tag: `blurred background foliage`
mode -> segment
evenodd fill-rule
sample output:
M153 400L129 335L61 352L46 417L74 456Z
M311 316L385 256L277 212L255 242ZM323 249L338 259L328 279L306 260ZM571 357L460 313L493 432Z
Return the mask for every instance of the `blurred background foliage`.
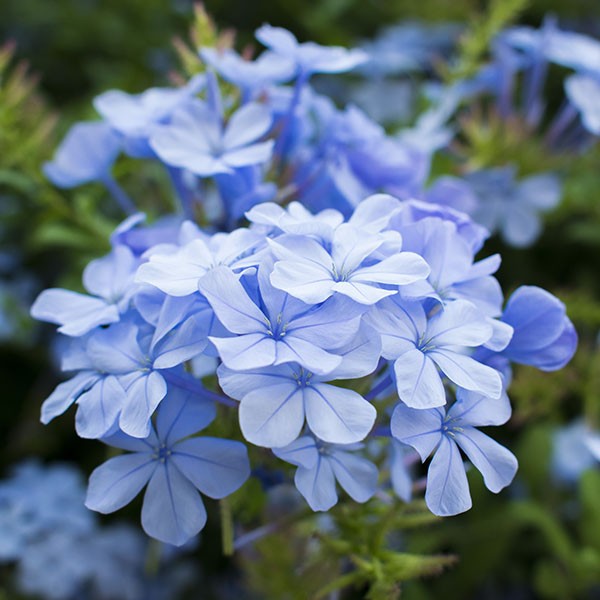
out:
M418 507L342 504L324 521L305 514L282 524L278 531L236 557L237 581L260 598L396 598L398 580L445 571L441 576L409 582L403 590L403 599L443 598L526 599L600 598L600 472L591 470L572 488L551 485L550 462L553 428L584 412L589 422L600 426L600 352L596 341L600 327L600 149L596 146L580 157L557 156L474 113L463 141L468 160L485 167L517 160L523 174L556 168L563 176L565 191L561 207L547 217L545 233L533 249L512 250L493 238L485 253L502 252L503 264L498 276L507 295L521 284L541 285L564 300L580 335L580 349L571 364L560 373L544 374L525 367L516 370L511 396L516 410L500 441L516 452L522 468L514 485L497 497L485 492L478 476L470 478L474 510L443 522ZM108 87L135 92L167 82L178 61L171 43L174 37L185 38L194 14L190 0L1 0L0 11L0 113L0 303L0 377L5 387L0 405L1 471L25 456L35 455L50 459L77 456L86 473L101 460L102 447L76 439L68 417L45 429L38 423L39 405L57 382L49 367L50 336L39 338L27 316L28 304L39 290L53 284L78 289L83 265L106 250L108 235L119 218L104 206L104 193L92 185L72 191L55 190L44 178L39 167L51 156L62 135L75 120L93 117L90 99ZM488 17L499 4L475 0L209 0L204 4L220 28L236 28L241 44L251 43L254 29L265 22L290 28L300 39L347 46L375 35L381 27L403 20L452 21L469 25L464 60L479 61L495 29ZM565 28L600 35L600 7L597 0L532 0L522 6L517 21L538 26L547 12L556 14ZM168 189L152 168L122 160L116 174L132 192L157 210ZM235 514L248 524L260 522L262 514L273 511L257 489L250 494L245 487L234 503ZM223 598L222 578L231 576L232 559L216 558L202 557L213 582L206 585L206 597ZM401 574L390 547L399 548L408 556L444 554L447 558L431 564L415 559L414 571ZM383 523L383 530L373 532L372 522ZM342 596L329 596L339 587L346 590ZM347 573L336 582L330 573ZM336 535L322 536L325 527ZM221 533L206 531L207 538Z

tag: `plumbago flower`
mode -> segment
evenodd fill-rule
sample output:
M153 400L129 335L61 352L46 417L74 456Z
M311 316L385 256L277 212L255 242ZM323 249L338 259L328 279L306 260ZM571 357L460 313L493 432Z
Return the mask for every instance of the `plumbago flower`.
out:
M130 274L132 252L113 253L105 264L128 276L117 287L118 308L109 322L85 321L84 334L74 338L62 366L76 375L58 387L42 407L45 423L77 403L77 433L134 451L132 458L118 457L132 475L114 471L118 462L110 462L92 477L89 506L108 513L124 505L149 481L142 521L149 534L181 544L204 525L204 512L191 500L193 485L216 498L231 492L234 487L208 491L201 478L180 465L179 449L188 443L169 436L164 415L173 415L175 403L201 407L184 415L189 434L201 430L214 416L214 402L235 406L237 400L241 434L248 443L273 449L277 456L297 466L295 484L314 510L327 510L337 502L336 480L354 500L365 502L376 490L378 476L364 443L374 429L385 430L388 417L371 402L382 394L397 396L392 419L394 488L405 498L410 497L410 474L398 461L400 443L414 447L424 460L434 450L426 498L432 511L448 515L468 509L469 503L459 446L483 473L492 492L508 484L517 466L489 440L483 448L476 426L504 423L510 408L505 392L509 360L555 369L568 361L574 350L572 327L559 300L537 288L520 288L502 311L502 292L492 274L499 264L496 257L473 262L482 241L458 213L380 195L364 199L348 220L332 208L314 216L298 204L286 208L266 203L250 212L251 228L209 235L186 223L136 258L137 274ZM51 310L39 311L44 295L33 312L65 327L67 295L55 290ZM168 477L181 484L185 500L163 506ZM203 374L216 373L220 388L211 390L192 372L200 360ZM165 531L154 520L156 505L170 514ZM447 467L453 474L447 486L439 486L439 477ZM540 319L530 319L532 302L543 308ZM361 380L368 394L353 388L353 380ZM447 397L454 390L459 401L449 406ZM426 453L416 435L430 441ZM163 458L169 468L157 470ZM124 269L115 269L120 256ZM439 255L452 250L445 260Z
M298 467L295 474L295 485L314 511L327 511L338 502L336 487L336 480L352 499L360 503L366 502L376 491L378 476L377 467L371 462L351 452L362 449L362 444L335 445L326 444L311 436L304 436L286 447L274 450L276 456Z
M91 475L87 505L101 512L113 512L130 502L146 485L141 522L148 535L180 545L198 533L207 517L198 492L213 498L224 498L240 487L251 472L246 447L257 470L264 470L265 448L297 468L293 481L312 509L326 511L338 502L337 483L354 501L363 502L390 489L407 502L415 492L407 462L431 457L425 498L433 513L449 515L471 506L461 450L480 472L494 493L510 483L517 465L512 456L476 428L505 423L511 412L506 390L512 361L553 371L570 361L578 339L561 302L540 288L519 287L505 306L502 290L494 275L501 261L497 255L475 260L490 232L455 207L478 205L466 180L444 180L423 191L440 128L422 129L423 143L392 137L353 106L340 109L308 86L311 74L344 72L364 61L364 53L301 43L287 31L264 25L256 36L269 49L252 61L229 50L201 49L202 59L214 70L181 88L153 90L133 97L112 91L95 102L104 120L97 127L133 155L132 147L166 167L180 205L180 214L145 225L143 214L132 215L113 233L111 254L91 263L83 273L87 295L54 288L42 293L31 310L34 317L56 324L65 340L61 367L72 374L42 405L44 424L76 405L76 432L129 452L109 460ZM214 419L217 432L227 409L240 421L237 436L228 424L220 429L239 440L195 437ZM104 181L117 154L108 142L90 173ZM551 204L553 187L544 179L546 195L538 201ZM192 221L199 214L210 221L205 229ZM388 465L380 482L376 463ZM78 164L71 147L67 163ZM221 91L218 76L229 82Z
M393 414L391 424L392 434L397 440L414 448L424 461L434 451L434 455L428 470L426 502L432 512L443 517L463 512L472 506L464 466L458 447L462 449L476 468L482 473L487 488L496 493L511 483L517 469L517 460L508 450L478 430L476 426L501 425L509 419L511 410L508 398L504 396L498 400L472 393L459 394L456 401L447 411L439 409L417 410L401 404L397 406Z
M206 511L198 492L213 498L223 498L239 488L249 475L250 469L245 446L238 442L208 437L189 437L210 423L215 414L213 405L198 400L189 392L171 393L157 414L156 425L145 439L135 439L118 432L104 440L107 444L132 452L109 460L92 473L86 501L88 508L104 513L110 513L126 505L147 485L142 508L142 526L149 535L174 545L181 545L201 530L206 522Z

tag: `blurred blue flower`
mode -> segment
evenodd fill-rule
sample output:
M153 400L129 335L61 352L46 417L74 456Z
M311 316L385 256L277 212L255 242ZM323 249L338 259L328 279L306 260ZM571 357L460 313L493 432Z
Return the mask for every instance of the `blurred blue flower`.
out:
M298 69L297 78L304 79L315 73L339 73L351 70L367 60L367 55L361 50L356 49L350 50L338 46L327 47L311 42L299 43L295 36L287 30L279 27L275 27L265 24L256 31L256 38L273 52L294 62Z
M249 103L238 109L229 119L226 126L222 126L220 118L208 105L196 100L187 106L176 111L168 125L155 126L151 135L150 145L162 161L171 166L184 168L201 177L207 177L222 173L231 173L237 168L264 163L272 156L273 140L258 142L272 127L272 117L270 111L263 105L256 103Z
M561 184L557 176L551 173L544 173L528 177L520 181L516 181L516 169L512 167L504 167L474 172L466 176L466 180L478 198L478 205L472 214L473 219L492 232L498 232L507 243L516 247L527 247L534 243L541 231L540 214L556 207L561 197Z
M567 483L576 483L579 479L583 472L600 464L600 433L595 431L581 419L577 419L555 430L552 438L553 444L551 460L552 475L558 480Z
M148 140L153 130L154 126L167 123L174 112L183 105L187 104L205 85L205 75L196 75L182 88L151 88L140 94L134 95L118 90L109 90L94 98L94 107L107 124L116 132L122 136L122 141L125 151L132 156L139 158L150 158L155 155L148 145Z
M74 125L70 130L55 153L53 160L44 164L44 173L54 184L60 187L69 188L93 181L104 181L109 178L112 166L121 151L121 141L119 135L103 122L87 122Z

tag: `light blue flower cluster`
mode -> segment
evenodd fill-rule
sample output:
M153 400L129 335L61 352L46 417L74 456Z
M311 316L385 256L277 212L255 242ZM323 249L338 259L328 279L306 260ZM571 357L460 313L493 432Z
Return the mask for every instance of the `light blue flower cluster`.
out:
M134 213L113 233L111 254L89 264L84 273L85 294L56 289L44 291L33 305L32 316L59 325L59 332L70 339L61 364L73 377L58 386L41 408L45 424L76 403L76 432L125 451L92 472L86 504L105 514L125 506L145 488L141 522L148 535L179 546L202 530L207 518L202 496L223 499L242 486L251 473L246 446L240 441L201 435L216 417L218 403L237 411L242 438L297 467L294 483L313 510L327 510L338 502L338 485L356 502L367 502L379 487L392 488L405 500L413 493L407 466L416 452L429 463L426 503L435 514L452 515L468 509L471 502L460 449L483 475L487 487L496 493L511 482L517 467L514 456L476 428L504 423L511 415L507 391L511 361L550 370L561 368L575 352L577 336L561 302L540 288L520 287L506 303L494 274L501 263L498 255L475 260L489 232L447 203L417 200L428 172L432 145L408 143L391 136L354 106L341 110L307 86L311 74L344 72L364 62L364 52L300 43L287 31L264 25L256 37L269 49L251 62L229 49L200 49L209 71L178 90L150 90L137 97L110 91L95 102L105 121L96 128L111 142L75 140L93 129L73 130L46 171L60 185L100 179L126 205L109 173L117 145L131 155L161 161L169 171L185 217L143 225L144 216ZM201 214L211 217L211 229L202 230L192 220ZM237 90L223 99L217 74ZM385 457L368 441L384 448Z
M149 542L132 526L121 524L99 527L95 515L84 507L85 489L81 476L72 466L59 464L44 466L34 462L25 462L15 468L12 477L0 481L0 564L16 566L15 585L21 592L50 600L136 600L171 597L190 582L183 563L175 564L170 560L169 552L161 552L156 573L152 576L145 571Z
M562 195L561 182L556 173L539 172L520 179L518 162L489 165L484 170L475 170L469 165L465 174L464 155L457 156L451 143L463 124L459 119L473 117L491 120L490 130L500 126L507 131L538 140L540 148L560 154L580 152L594 143L600 133L600 71L599 67L600 41L585 35L560 29L553 18L547 18L540 28L512 27L499 33L490 48L491 60L471 78L459 80L448 86L436 81L431 70L431 56L445 47L444 57L450 56L452 37L450 27L426 30L407 25L383 31L375 43L364 45L370 57L364 68L367 83L357 96L370 113L388 121L387 98L402 98L405 106L413 105L415 97L425 96L433 105L429 110L417 116L412 128L400 131L397 137L410 146L421 148L427 155L441 148L457 158L456 177L443 176L433 180L430 186L412 190L414 197L450 206L466 212L477 222L500 235L507 244L517 247L528 247L540 236L542 214L556 208ZM564 98L558 107L548 103L545 95L550 71L561 67L560 75L564 90ZM420 86L404 75L407 70L417 70L424 81ZM405 125L411 122L411 115L390 112ZM379 103L377 95L385 97Z

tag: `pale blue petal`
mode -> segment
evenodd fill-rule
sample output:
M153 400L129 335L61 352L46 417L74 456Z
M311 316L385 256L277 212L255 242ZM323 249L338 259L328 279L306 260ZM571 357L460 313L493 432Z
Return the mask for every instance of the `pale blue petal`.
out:
M177 468L168 466L167 462L158 466L149 483L144 498L141 517L143 529L148 535L168 544L180 546L196 535L205 525L207 518L206 511L199 493L193 485Z
M469 510L472 505L467 479L463 462L456 444L444 436L442 441L430 464L427 477L427 485L425 497L428 508L435 514L439 516L452 516Z
M190 317L179 327L173 331L166 337L153 349L156 357L153 364L154 369L164 369L177 366L201 354L208 344L208 335L211 324L210 316L205 311Z
M377 489L378 473L377 467L371 462L357 455L341 451L333 451L329 457L329 461L333 469L334 474L341 487L357 502L362 503L371 498Z
M279 458L289 463L309 469L313 467L319 459L319 452L313 437L304 435L285 447L273 449L273 454Z
M510 245L519 248L530 246L536 240L540 233L542 228L540 219L532 208L523 206L511 206L510 210L505 214L504 221L501 231L502 238Z
M136 268L138 261L130 249L123 245L116 245L110 254L102 258L91 261L86 267L83 273L83 284L90 293L103 298L111 302L116 302L121 298L131 283L131 279Z
M486 487L492 492L497 493L512 482L518 468L518 461L511 452L486 435L474 428L469 427L461 431L454 432L456 442L483 476Z
M261 333L255 333L229 338L223 338L209 337L210 341L215 345L224 364L228 367L235 370L247 370L274 365L277 356L276 347L277 343L271 338Z
M116 377L112 376L106 376L101 379L88 391L82 394L77 400L78 406L75 423L77 434L81 437L86 438L97 439L107 434L114 426L126 399L125 391Z
M139 268L136 275L136 282L147 283L172 296L184 296L198 292L198 282L214 264L214 257L203 240L195 239L172 254L153 254L146 263L142 264Z
M485 347L495 352L500 352L506 348L511 341L514 331L513 327L502 321L489 318L488 321L491 325L493 329L493 336L485 343Z
M215 438L203 437L186 440L175 445L171 459L176 466L193 484L196 488L209 497L217 499L224 498L240 488L250 475L250 467L246 447L241 442Z
M286 260L275 263L271 279L273 286L284 291L306 303L315 304L322 302L331 296L334 283L330 270L322 265L307 261L295 262Z
M398 293L398 290L392 290L382 289L375 286L353 281L340 281L334 283L332 287L333 291L344 295L361 304L367 305L371 305L375 304L384 298Z
M377 367L381 353L381 344L380 337L374 329L363 323L358 333L353 340L342 348L336 350L337 355L342 356L342 363L327 375L330 380L341 379L350 379L363 377L374 372Z
M144 438L150 434L150 420L156 408L167 393L167 384L160 373L153 371L148 374L140 376L126 389L127 399L119 417L119 426L124 432L133 437Z
M237 400L242 400L243 397L251 391L259 389L263 389L292 380L294 376L294 369L289 365L282 365L241 372L238 372L228 368L222 364L217 371L220 386L227 395Z
M130 323L122 322L108 328L97 331L89 340L87 344L87 353L98 371L116 374L126 374L147 366L145 357L138 343L138 328Z
M567 78L565 82L565 91L572 104L577 108L581 115L582 123L589 132L596 136L600 135L600 109L598 105L598 99L600 96L600 83L596 77L590 76L583 74L576 74Z
M404 302L400 303L390 298L383 301L367 313L366 320L381 336L382 346L382 356L387 359L394 359L415 348L426 328L427 323L424 309L419 302Z
M438 366L445 375L457 385L469 390L479 392L492 398L499 398L503 389L502 381L499 373L494 369L486 365L480 363L471 357L448 350L441 350L428 353L428 355Z
M469 302L461 300L457 300L446 305L443 310L435 315L430 321L427 328L427 334L428 345L439 347L451 345L466 346L480 346L493 336L493 328L486 318L476 306Z
M337 349L353 341L360 327L361 321L361 316L365 309L346 298L331 298L317 309L295 318L289 323L286 335L293 335L293 337L303 339L315 345L325 349Z
M213 402L199 398L197 394L186 390L175 385L169 384L167 395L161 403L157 412L156 427L158 436L163 443L170 446L176 442L203 429L211 423L216 415L216 409ZM191 380L195 381L190 375Z
M511 353L509 358L526 364L531 364L544 371L554 371L563 368L572 358L577 348L578 338L577 332L569 319L565 317L565 326L563 332L554 342L544 349L536 351L532 356L531 354L524 360L520 360L518 355Z
M511 325L515 331L508 349L512 351L525 351L530 352L544 348L556 340L562 334L564 327L565 308L563 303L547 291L534 286L520 286L511 296L508 301L502 317L503 321Z
M446 403L446 395L442 381L435 364L429 356L417 349L412 349L400 356L394 363L394 370L398 394L400 398L407 406L420 409L442 406Z
M71 379L58 385L51 395L45 401L42 406L41 413L41 423L47 424L56 417L64 413L77 399L84 391L91 388L98 380L101 376L93 372L85 371L78 374Z
M115 432L101 439L102 442L110 446L131 452L143 453L154 452L154 449L160 445L160 443L154 431L151 431L150 436L144 439L134 438L117 429Z
M271 386L266 389L256 388L245 395L240 404L239 413L240 426L245 439L257 445L267 447L282 447L288 445L299 436L304 424L304 406L302 390L294 381L290 380L286 382Z
M307 421L310 428L315 435L324 441L331 443L345 444L362 441L372 428L378 413L373 406L355 391L322 383L306 386L304 390L304 399Z
M148 452L122 455L111 459L96 468L91 474L85 503L87 508L106 514L118 510L132 501L146 484L152 475L157 464L152 458L152 454Z
M244 146L253 142L267 133L271 126L272 122L272 118L270 110L264 105L256 103L248 103L237 110L231 117L227 125L223 140L223 144L227 151L236 148Z
M396 198L387 194L374 194L360 202L347 222L357 229L369 233L378 233L387 227L391 218L400 210L401 205L400 201Z
M379 262L372 266L360 268L353 272L350 278L351 282L373 282L394 285L404 285L412 283L425 278L429 275L430 270L428 265L421 257L414 253L410 252L401 252Z
M222 160L228 167L239 168L246 166L261 164L268 161L273 154L274 140L269 140L264 142L251 145L243 148L227 151L223 156Z
M442 423L444 416L441 410L437 409L426 410L409 408L400 402L393 411L391 422L391 430L393 437L404 444L409 445L416 450L424 461L440 443L442 438Z
M315 465L310 468L301 466L297 469L294 480L297 488L304 497L313 511L326 511L336 504L338 500L333 469L329 461L319 456Z
M64 335L75 336L83 335L100 325L104 325L116 322L120 319L118 308L99 298L88 296L67 290L53 288L45 290L38 296L31 309L31 315L36 319L61 325L58 331Z
M293 34L284 28L264 24L260 28L256 30L255 35L256 39L266 46L278 53L286 55L293 55L298 46L297 40Z
M460 419L461 423L472 426L496 426L504 424L509 420L512 410L508 396L504 392L497 400L478 393L469 391L460 388L457 392L457 401L448 412L448 416L453 419Z
M331 254L333 261L339 274L349 274L354 272L375 250L381 246L385 239L382 235L367 235L346 222L339 226L334 232Z
M265 316L252 301L244 289L237 276L232 273L230 269L223 267L217 267L208 273L199 283L200 292L205 295L219 319L228 330L236 334L253 333L259 331L266 333L267 328Z
M276 342L276 351L277 355L273 364L277 365L290 362L296 362L316 374L323 375L331 372L341 364L342 357L332 354L305 340L292 335L287 335L280 341Z

